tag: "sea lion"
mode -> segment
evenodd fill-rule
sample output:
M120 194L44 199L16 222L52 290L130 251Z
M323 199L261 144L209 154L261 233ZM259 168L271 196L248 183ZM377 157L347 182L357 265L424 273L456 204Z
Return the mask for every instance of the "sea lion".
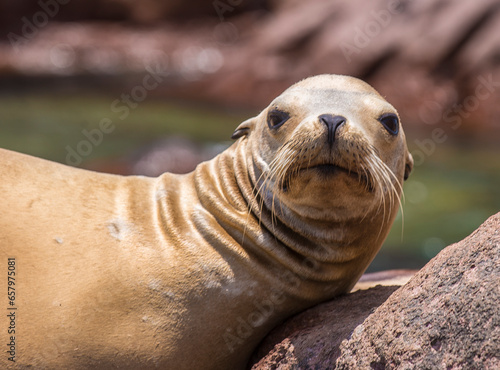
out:
M413 167L396 110L369 85L350 76L322 75L305 79L289 88L256 117L243 122L234 133L235 144L188 175L163 174L157 178L103 174L74 168L6 150L0 150L0 240L1 288L6 295L8 272L15 271L14 299L1 317L2 343L7 344L0 359L1 367L95 369L243 369L253 349L271 328L287 317L306 308L350 290L378 251L397 212L402 183ZM14 333L6 336L6 330L14 324Z

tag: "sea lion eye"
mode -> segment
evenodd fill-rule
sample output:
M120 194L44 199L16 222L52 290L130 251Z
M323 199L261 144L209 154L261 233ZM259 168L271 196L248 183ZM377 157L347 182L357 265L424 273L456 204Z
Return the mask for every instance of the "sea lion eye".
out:
M397 135L399 131L399 121L398 117L394 114L390 113L386 114L384 114L378 119L389 133L393 135Z
M268 113L267 121L269 128L274 129L276 129L285 123L289 118L289 114L285 112L276 109L272 110Z

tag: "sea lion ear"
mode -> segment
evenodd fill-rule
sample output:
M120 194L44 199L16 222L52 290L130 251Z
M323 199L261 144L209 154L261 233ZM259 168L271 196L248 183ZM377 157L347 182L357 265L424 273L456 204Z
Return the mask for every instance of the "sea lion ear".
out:
M255 117L247 120L241 123L232 134L231 139L237 139L241 137L249 134L249 133L253 128L255 124L256 119Z
M412 155L409 152L406 161L404 176L404 180L407 180L413 168L414 162Z

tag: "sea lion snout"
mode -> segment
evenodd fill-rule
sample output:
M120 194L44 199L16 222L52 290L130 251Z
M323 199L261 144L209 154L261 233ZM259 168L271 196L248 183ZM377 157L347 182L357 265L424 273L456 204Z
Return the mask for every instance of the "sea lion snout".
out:
M335 139L335 133L338 127L346 122L346 118L340 115L324 114L323 114L318 117L321 123L322 123L327 127L327 131L328 135L327 139L330 146L332 145Z

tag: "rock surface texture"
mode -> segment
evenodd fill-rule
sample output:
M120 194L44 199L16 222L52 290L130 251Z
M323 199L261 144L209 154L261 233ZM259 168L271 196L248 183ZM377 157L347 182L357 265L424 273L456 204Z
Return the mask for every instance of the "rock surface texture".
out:
M340 297L310 309L286 321L270 333L255 352L251 361L253 370L278 368L283 369L297 368L298 369L309 368L330 369L334 367L336 359L340 354L339 346L343 340L349 338L355 327L361 323L400 286L404 284L415 274L415 270L390 270L381 272L364 274L353 289L355 293Z
M263 342L254 357L252 370L275 369L447 369L500 369L500 213L490 218L478 229L463 241L447 247L414 276L407 284L400 288L383 286L356 292L317 306L289 320L272 332Z
M433 259L404 286L395 293L359 326L355 329L350 341L342 343L341 350L342 354L337 361L337 369L369 368L374 369L500 369L500 260L500 212L490 218L477 230L464 240L446 248Z
M278 369L334 369L336 359L340 354L339 347L343 339L348 338L354 329L358 325L392 294L399 287L395 286L380 286L364 291L358 291L312 308L292 318L271 332L261 344L251 362L255 363L251 370Z

